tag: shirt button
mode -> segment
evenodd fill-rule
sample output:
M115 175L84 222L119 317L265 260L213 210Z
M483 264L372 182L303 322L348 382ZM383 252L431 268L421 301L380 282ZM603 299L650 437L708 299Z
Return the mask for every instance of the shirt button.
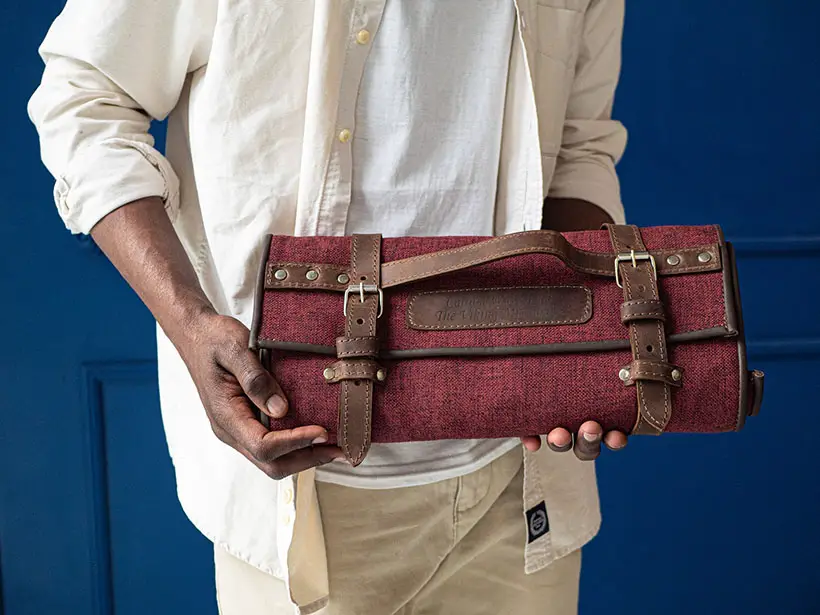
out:
M356 35L356 40L358 44L362 45L366 45L370 41L371 35L369 31L365 29L359 31Z
M289 514L285 514L282 519L282 523L286 526L290 526L293 522L293 517Z
M292 488L288 488L284 491L283 496L283 500L285 504L291 504L293 501L294 492Z
M339 141L343 143L347 143L350 139L352 135L351 131L348 129L345 129L341 130L338 136Z

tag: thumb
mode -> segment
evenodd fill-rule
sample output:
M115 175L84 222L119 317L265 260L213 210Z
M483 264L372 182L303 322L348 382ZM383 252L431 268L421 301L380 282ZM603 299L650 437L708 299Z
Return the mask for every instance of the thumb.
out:
M256 355L251 350L246 350L240 357L238 367L234 374L248 398L264 413L273 418L282 418L288 413L288 405L286 397L279 384L268 371L264 368Z

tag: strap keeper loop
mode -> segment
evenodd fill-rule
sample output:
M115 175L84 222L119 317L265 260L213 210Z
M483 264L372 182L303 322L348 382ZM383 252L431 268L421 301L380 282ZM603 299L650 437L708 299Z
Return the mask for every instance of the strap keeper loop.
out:
M664 306L660 300L646 299L624 301L620 308L621 322L626 325L633 321L644 320L655 320L666 321Z

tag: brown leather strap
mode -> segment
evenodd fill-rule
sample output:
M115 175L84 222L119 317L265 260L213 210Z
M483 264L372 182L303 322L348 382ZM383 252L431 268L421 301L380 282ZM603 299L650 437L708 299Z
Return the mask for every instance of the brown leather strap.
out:
M616 254L629 255L630 259L617 263L623 288L625 302L629 304L639 301L650 301L649 306L655 305L660 299L655 268L657 262L639 258L647 251L637 227L625 225L606 225ZM638 413L632 433L658 435L664 430L671 416L672 404L670 384L664 380L633 377L631 376L623 381L631 383L635 381ZM637 365L648 370L658 370L657 366L649 368L649 361L653 366L668 363L667 345L663 321L653 315L642 319L629 319L629 335L633 358Z
M630 386L644 380L664 382L671 386L681 387L683 379L683 370L679 367L668 363L649 360L634 360L627 368L629 375L624 381L625 385Z
M268 263L266 268L265 277L265 288L296 288L338 290L344 291L351 283L347 267L326 264L290 263Z
M379 349L378 344L378 338L374 337L366 336L364 337L355 337L351 338L345 337L337 337L336 342L337 356L340 358L365 357L374 357L378 356Z
M358 290L347 295L345 337L349 340L356 338L376 338L376 325L380 307L380 294L364 291L365 287L378 289L380 284L381 258L381 235L353 235L351 239L351 260L350 287L357 286ZM339 445L352 465L357 466L364 459L371 444L371 423L373 399L373 379L363 376L361 380L341 380L338 433ZM377 373L378 367L373 360L356 360L356 371ZM351 361L340 355L340 361Z
M560 234L553 231L543 230L506 235L453 249L440 251L386 263L381 266L381 288L389 288L517 255L538 253L554 255L576 271L614 278L613 253L589 252L574 247ZM343 265L268 262L264 287L271 289L319 289L343 292L357 280ZM720 247L714 244L701 247L652 251L659 276L722 270ZM702 259L703 263L697 256L706 254Z
M387 288L518 255L536 253L553 255L560 259L568 266L580 272L605 276L614 276L613 254L589 252L576 248L561 234L555 231L541 230L506 235L457 248L385 263L382 268L382 288ZM720 270L720 250L715 246L660 251L654 254L660 275L668 274L715 270ZM708 251L710 257L706 263L700 262L697 255ZM671 259L675 265L670 264L666 258L676 254L678 259Z
M631 301L625 301L621 306L620 310L622 323L627 324L632 321L649 319L665 321L665 316L664 307L661 301L657 300L633 300Z

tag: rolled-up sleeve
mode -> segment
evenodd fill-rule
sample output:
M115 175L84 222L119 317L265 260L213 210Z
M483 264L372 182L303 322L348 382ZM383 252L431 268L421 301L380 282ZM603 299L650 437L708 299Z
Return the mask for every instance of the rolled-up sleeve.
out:
M550 197L583 199L601 207L618 223L625 219L615 167L626 146L626 130L622 124L611 117L613 102L621 65L621 46L625 0L592 0L586 12L572 89L569 97L561 147L549 193Z
M149 130L152 119L163 120L175 107L187 75L207 63L215 11L213 0L70 0L51 27L39 50L46 66L40 84L29 101L28 112L39 134L43 162L55 178L54 196L60 216L72 233L88 233L106 214L136 199L161 196L172 219L178 207L179 181L170 164L156 148Z

